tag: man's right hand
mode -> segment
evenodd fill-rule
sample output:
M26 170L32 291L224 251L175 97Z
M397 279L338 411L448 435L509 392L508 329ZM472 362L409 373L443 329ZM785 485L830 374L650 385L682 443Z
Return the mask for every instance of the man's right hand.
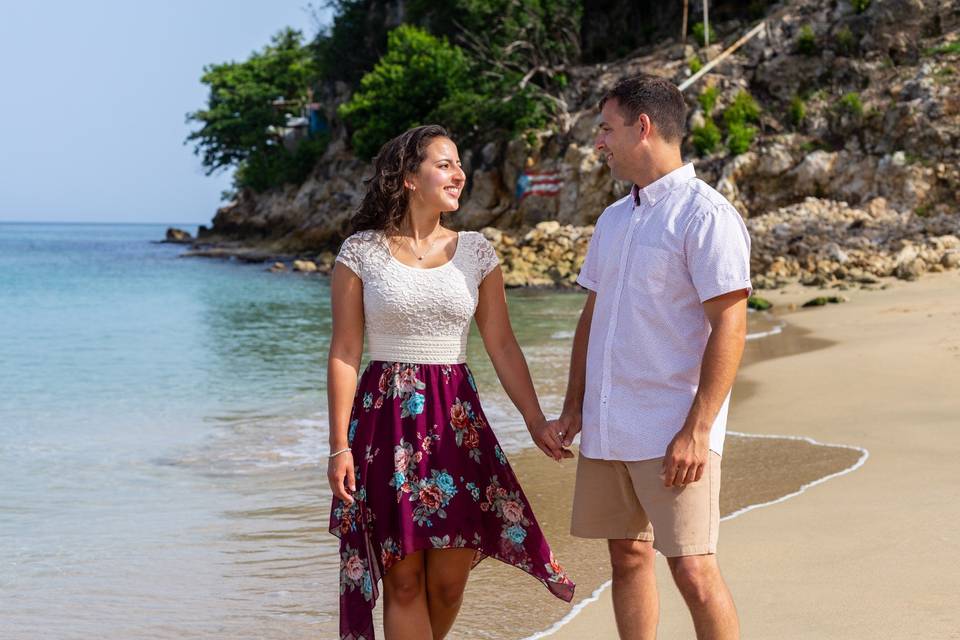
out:
M564 411L556 421L560 431L564 434L562 443L565 448L570 446L577 434L581 431L582 425L582 413L579 411Z

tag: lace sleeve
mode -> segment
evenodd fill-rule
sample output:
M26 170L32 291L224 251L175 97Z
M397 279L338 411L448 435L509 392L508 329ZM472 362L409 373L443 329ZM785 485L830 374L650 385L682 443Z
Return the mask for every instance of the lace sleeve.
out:
M480 282L499 265L499 259L493 246L489 240L481 234L477 233L476 249L477 259L480 270Z
M346 239L343 243L335 261L341 262L362 279L363 253L364 245L363 238L358 234L354 234Z

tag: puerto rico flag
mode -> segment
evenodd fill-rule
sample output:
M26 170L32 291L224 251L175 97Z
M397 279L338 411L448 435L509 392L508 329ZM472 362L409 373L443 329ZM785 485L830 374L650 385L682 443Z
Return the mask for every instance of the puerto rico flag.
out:
M556 196L562 188L563 182L559 171L528 171L523 173L518 177L516 189L516 197L518 201L522 201L526 196L533 195L547 197Z

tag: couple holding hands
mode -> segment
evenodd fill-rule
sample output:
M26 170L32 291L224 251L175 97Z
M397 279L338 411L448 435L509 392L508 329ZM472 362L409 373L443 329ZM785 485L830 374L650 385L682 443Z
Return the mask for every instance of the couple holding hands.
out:
M567 447L581 434L570 532L576 536L608 540L613 576L613 600L619 637L631 640L655 638L659 609L654 570L655 551L663 553L692 615L699 639L739 638L738 614L716 563L721 458L730 392L745 342L750 242L743 220L726 199L695 176L692 164L682 164L680 147L687 123L682 94L667 80L641 74L621 80L601 99L596 147L617 179L633 182L631 193L609 206L598 220L577 282L589 291L574 336L564 408L558 420L545 420L524 357L511 328L497 255L483 234L451 231L441 225L441 213L455 211L465 182L456 147L443 128L433 125L413 128L384 145L334 269L331 285L333 328L328 365L330 445L328 476L334 496L329 530L340 538L340 640L374 639L372 611L382 583L384 632L388 640L444 638L454 624L470 569L488 555L524 570L565 601L573 598L574 584L553 556L529 504L483 412L465 355L470 323L474 318L499 379L543 453L558 460L574 455ZM359 375L365 333L370 362Z

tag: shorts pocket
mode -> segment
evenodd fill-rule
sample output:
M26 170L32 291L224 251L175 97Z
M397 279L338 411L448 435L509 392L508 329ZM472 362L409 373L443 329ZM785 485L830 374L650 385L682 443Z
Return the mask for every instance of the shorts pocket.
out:
M651 295L660 293L666 290L675 263L670 252L665 250L646 246L639 246L636 251L635 256L627 277L628 285L633 292L640 295Z

